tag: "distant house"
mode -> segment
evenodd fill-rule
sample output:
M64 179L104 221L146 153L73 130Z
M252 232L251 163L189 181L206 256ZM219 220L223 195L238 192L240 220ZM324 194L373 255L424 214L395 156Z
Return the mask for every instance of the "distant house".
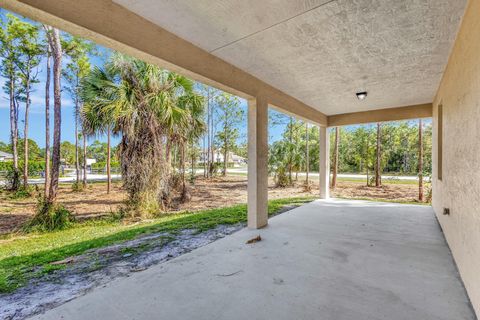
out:
M0 162L11 161L13 160L13 155L9 153L1 151L0 152Z
M228 163L233 163L233 166L236 167L246 164L246 159L233 153L234 152L228 152L227 159ZM214 161L216 162L223 163L224 161L224 153L218 150L214 150ZM205 152L201 154L200 155L199 159L199 163L203 163L205 160L205 156L207 151L205 149Z

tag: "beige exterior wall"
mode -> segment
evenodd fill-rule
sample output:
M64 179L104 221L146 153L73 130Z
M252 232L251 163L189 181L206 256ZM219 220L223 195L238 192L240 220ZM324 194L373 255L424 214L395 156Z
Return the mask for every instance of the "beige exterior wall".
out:
M480 0L470 0L454 47L447 67L434 102L433 118L434 122L433 171L433 206L459 269L462 278L477 315L480 315ZM438 135L438 107L441 103L443 107L443 151L441 156L443 165L442 180L438 179L439 156ZM443 215L443 208L450 208L450 215Z

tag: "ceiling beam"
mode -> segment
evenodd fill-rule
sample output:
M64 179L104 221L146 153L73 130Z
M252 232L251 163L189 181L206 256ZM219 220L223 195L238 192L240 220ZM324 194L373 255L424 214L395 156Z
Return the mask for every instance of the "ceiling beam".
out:
M403 120L423 118L428 118L432 116L432 103L424 104L409 106L398 107L392 108L350 113L328 116L328 126L331 127L360 124Z
M261 96L266 98L269 104L323 126L327 125L327 117L319 111L246 72L198 47L117 4L109 0L0 0L0 6L32 19L88 39L110 48L158 65L169 70L177 72L194 79L247 99Z

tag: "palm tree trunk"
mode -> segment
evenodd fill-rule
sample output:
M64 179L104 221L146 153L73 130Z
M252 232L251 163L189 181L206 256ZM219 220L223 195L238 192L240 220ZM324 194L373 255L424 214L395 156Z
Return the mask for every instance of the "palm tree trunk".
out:
M194 182L195 176L195 156L194 143L192 138L191 149L191 173L192 183Z
M50 173L50 77L51 77L50 73L51 65L50 66L51 56L50 47L51 46L47 45L47 63L46 72L45 95L45 155L45 170L44 177L45 175L44 194L45 199L49 194Z
M375 186L380 188L381 184L381 169L380 171L381 164L381 124L377 122L377 131L376 152L376 156L375 177Z
M79 152L78 133L78 116L77 118L78 110L78 103L76 100L75 105L75 129L74 127L75 135L75 160L76 176L76 180L77 186L80 182L80 176L81 174L80 169Z
M185 178L185 144L186 143L182 142L180 148L181 148L180 153L180 167L182 183L182 199L185 200L186 200L187 196L187 188Z
M309 132L308 123L306 123L306 157L305 161L306 167L306 184L308 187L309 183Z
M85 188L87 185L87 138L85 133L83 130L82 134L83 138L83 187Z
M419 147L418 151L419 153L418 164L418 168L419 188L419 201L424 201L423 186L423 131L422 133L423 129L422 119L419 119L419 126L418 137L419 141L418 143Z
M172 164L172 142L170 137L167 137L167 139L165 147L165 151L166 169L166 174L169 178L171 172Z
M26 188L28 187L28 177L29 171L28 173L29 156L28 133L29 125L28 118L29 120L30 97L30 77L28 76L26 77L25 90L26 97L25 107L24 130L24 157L23 180L23 187Z
M111 190L111 133L110 128L108 128L107 135L107 194L109 194Z
M338 166L338 162L339 154L338 156L339 138L339 127L336 127L335 130L335 140L334 151L333 166L332 185L332 189L335 189L337 182Z
M49 195L47 201L50 204L55 203L58 189L60 162L60 155L61 133L61 85L60 81L61 73L61 69L62 51L60 41L60 35L58 29L53 29L49 36L50 45L52 49L53 63L54 93L54 134L52 156L52 161L51 182L49 190Z

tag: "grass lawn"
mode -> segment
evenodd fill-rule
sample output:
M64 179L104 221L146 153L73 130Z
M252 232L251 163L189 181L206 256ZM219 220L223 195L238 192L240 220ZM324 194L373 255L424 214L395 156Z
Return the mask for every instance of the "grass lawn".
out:
M201 232L214 228L219 225L230 225L247 221L247 206L243 204L229 207L195 212L185 212L166 215L152 220L131 224L126 224L121 221L101 220L80 223L69 229L47 233L35 233L24 235L7 236L0 240L0 293L11 292L27 283L29 279L35 278L52 271L64 267L64 265L50 265L51 262L62 260L69 257L81 254L90 249L98 248L133 239L140 235L162 232L176 233L186 229L192 229ZM313 200L313 197L302 197L273 200L269 201L268 208L269 215L273 215L286 205L299 205Z

